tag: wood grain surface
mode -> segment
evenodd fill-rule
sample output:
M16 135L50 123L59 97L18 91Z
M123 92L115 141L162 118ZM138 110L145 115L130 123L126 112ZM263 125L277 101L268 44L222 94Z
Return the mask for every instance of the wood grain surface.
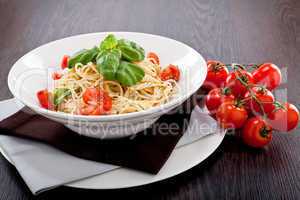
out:
M289 101L299 106L300 90L300 1L296 0L198 0L110 0L81 0L0 0L0 101L12 97L8 89L6 81L8 72L15 61L30 50L53 40L82 33L108 31L131 31L151 33L170 37L183 42L198 50L205 58L218 59L225 62L256 63L271 61L280 66L284 72L284 83L281 90L277 91L276 95L283 99L287 96ZM242 145L240 141L228 135L219 148L209 159L185 173L161 182L145 186L119 190L82 190L63 187L42 194L34 198L41 199L57 199L63 195L69 198L86 198L94 196L98 199L133 199L137 197L141 199L300 199L300 137L299 128L289 135L277 133L269 146L263 150L253 150ZM0 199L32 199L32 195L14 168L0 155Z

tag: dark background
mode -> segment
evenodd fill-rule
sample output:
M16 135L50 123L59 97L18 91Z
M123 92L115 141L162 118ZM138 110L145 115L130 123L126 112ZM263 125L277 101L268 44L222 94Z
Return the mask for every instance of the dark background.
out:
M6 81L9 70L15 61L30 50L53 40L82 33L108 31L130 31L143 32L162 35L184 42L197 50L207 59L217 59L227 63L233 62L246 63L260 63L268 61L275 63L288 73L282 88L287 88L289 101L299 106L300 86L299 74L300 52L300 0L222 0L218 1L176 0L114 0L108 1L84 0L0 0L0 101L12 97L8 89ZM59 198L62 194L72 198L87 198L94 194L98 199L115 198L169 199L251 199L256 198L271 199L300 199L300 137L299 128L291 134L275 134L272 143L266 148L262 150L253 150L242 145L237 139L227 136L216 152L204 162L190 170L176 177L157 183L141 187L119 190L96 191L75 189L64 187L41 194L38 198ZM8 163L1 154L0 159L0 199L28 199L33 197L13 166ZM276 94L285 96L285 90L281 90Z

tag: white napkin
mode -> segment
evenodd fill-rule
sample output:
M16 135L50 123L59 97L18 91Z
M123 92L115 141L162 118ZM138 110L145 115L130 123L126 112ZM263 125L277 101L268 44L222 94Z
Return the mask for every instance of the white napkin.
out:
M1 150L5 155L15 166L17 170L33 194L37 194L50 189L85 178L97 175L118 168L118 166L81 159L67 154L48 145L38 142L0 134L0 144ZM186 132L177 144L176 149L196 141L202 137L212 133L216 133L221 131L218 127L216 121L203 110L196 106L192 113L189 126ZM8 117L18 111L22 106L16 99L11 99L0 102L0 121Z

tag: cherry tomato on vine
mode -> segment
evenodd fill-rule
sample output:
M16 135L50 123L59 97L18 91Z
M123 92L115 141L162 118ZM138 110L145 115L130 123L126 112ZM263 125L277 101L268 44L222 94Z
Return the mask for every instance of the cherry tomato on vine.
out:
M272 93L267 89L263 87L257 86L251 88L249 92L248 90L244 96L244 99L250 99L246 101L247 109L253 113L254 115L259 113L261 114L265 113L267 114L272 112L275 108L274 104L275 100L275 99ZM251 96L253 95L254 97Z
M255 83L263 85L265 85L267 89L271 90L271 91L278 87L280 84L282 80L282 77L280 69L274 64L270 63L265 63L261 65L256 69L252 73Z
M229 72L226 66L222 63L218 61L214 60L208 60L207 63L207 75L205 81L203 85L204 87L211 90L211 89L216 88L223 87L227 78L229 74Z
M206 106L208 110L209 110L211 114L215 114L220 105L224 102L234 102L235 98L231 93L229 88L217 88L210 90L210 91L206 97L205 100Z
M153 52L149 52L147 55L147 58L151 60L150 61L154 64L155 64L159 65L160 63L160 62L159 58L157 54Z
M243 105L239 105L239 103L237 102L231 103L233 102L225 102L221 104L221 105L218 109L216 115L217 120L222 128L235 128L237 129L242 127L246 121L248 117L248 113L247 112Z
M259 148L260 148L270 143L270 142L272 138L272 127L267 124L262 118L258 117L253 117L249 119L248 119L244 126L242 133L242 138L244 143L252 147Z
M285 132L289 131L297 127L299 120L299 112L295 105L289 103L281 104L277 102L275 104L276 107L274 111L268 114L268 122L273 128L274 129Z
M239 97L243 97L247 91L248 91L246 86L244 85L249 85L253 84L254 81L253 80L252 74L248 72L245 70L237 70L229 74L226 80L226 87L229 87L231 90L234 96Z

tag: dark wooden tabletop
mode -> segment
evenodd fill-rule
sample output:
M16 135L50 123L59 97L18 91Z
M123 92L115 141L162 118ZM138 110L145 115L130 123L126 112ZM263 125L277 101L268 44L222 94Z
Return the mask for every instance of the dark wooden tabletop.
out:
M88 0L84 1L74 0L0 0L0 101L12 97L8 89L6 82L8 72L15 61L28 51L50 41L69 36L83 33L109 31L126 31L143 32L162 35L184 42L199 51L205 58L218 59L224 62L259 63L270 61L275 63L288 73L281 90L276 94L285 97L287 92L288 100L299 107L300 87L300 0L230 0L226 1L196 0L183 1L179 0L117 0L107 1ZM86 198L94 194L100 199L113 198L117 199L139 197L143 199L250 199L258 198L265 199L300 199L300 137L299 128L291 134L275 134L273 141L268 147L262 150L253 150L242 145L240 141L227 135L218 150L204 162L183 174L161 182L140 187L120 190L82 190L63 187L42 194L35 198L47 199L58 198L63 194L69 197L79 197ZM0 199L28 199L33 197L14 167L0 155Z

